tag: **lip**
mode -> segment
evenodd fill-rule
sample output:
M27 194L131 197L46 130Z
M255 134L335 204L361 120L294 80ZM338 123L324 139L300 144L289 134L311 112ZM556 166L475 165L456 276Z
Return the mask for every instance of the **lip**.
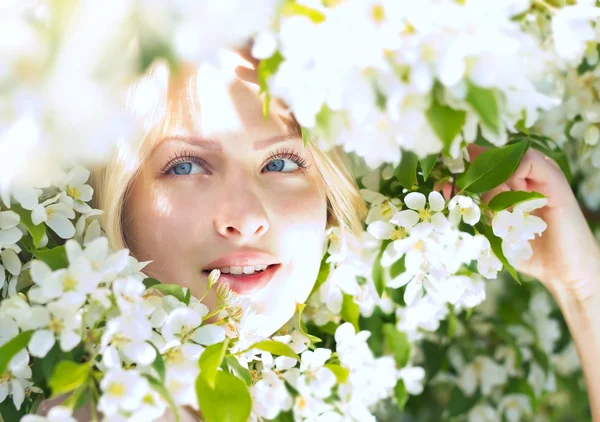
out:
M245 274L235 275L221 273L217 283L228 283L231 290L238 294L249 294L257 291L265 287L272 279L281 267L281 263L277 262L272 255L264 252L247 250L248 251L239 251L228 254L213 261L206 265L203 269L203 274L208 275L212 269L218 269L226 267L237 266L243 267L248 266L267 265L266 270L249 275Z
M281 264L273 264L268 266L266 270L249 275L245 274L237 275L227 274L221 273L217 283L228 283L231 290L237 294L246 295L259 291L263 288L270 282L281 267ZM203 271L206 276L209 271Z
M239 251L237 252L231 253L211 262L204 267L202 271L208 271L219 268L234 266L245 266L270 265L279 264L270 254L258 251Z

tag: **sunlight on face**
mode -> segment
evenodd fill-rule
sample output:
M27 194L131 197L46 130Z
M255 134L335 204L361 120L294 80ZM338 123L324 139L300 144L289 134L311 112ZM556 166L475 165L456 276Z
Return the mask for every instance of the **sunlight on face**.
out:
M285 323L294 313L296 304L305 301L314 284L322 256L327 214L325 193L319 184L313 157L303 143L289 116L280 104L271 103L269 119L265 119L257 86L236 76L236 67L251 66L235 53L222 53L219 66L204 65L184 78L184 82L169 88L171 106L161 136L131 187L124 211L124 229L128 247L140 261L153 260L146 272L166 283L176 283L189 288L196 297L201 297L206 289L208 272L213 268L224 268L232 273L240 271L232 267L254 266L253 275L224 274L222 278L230 281L233 288L250 299L257 311L268 316L269 326L265 326L263 334L268 335ZM210 308L216 305L216 296L213 290L204 301Z

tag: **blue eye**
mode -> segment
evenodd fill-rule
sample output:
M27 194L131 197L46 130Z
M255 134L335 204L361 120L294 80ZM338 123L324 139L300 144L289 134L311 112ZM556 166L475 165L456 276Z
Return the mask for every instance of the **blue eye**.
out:
M188 161L182 162L175 165L171 168L170 173L176 175L187 175L199 173L203 171L202 167L199 164Z
M298 164L288 159L279 158L271 161L265 166L264 171L271 172L288 172L297 170L299 168Z

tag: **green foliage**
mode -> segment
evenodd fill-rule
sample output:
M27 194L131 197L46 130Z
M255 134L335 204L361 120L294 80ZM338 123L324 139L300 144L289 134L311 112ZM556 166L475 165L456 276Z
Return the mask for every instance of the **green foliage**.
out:
M432 154L419 160L424 180L427 181L428 178L436 164L439 154Z
M500 185L508 180L516 170L522 158L529 146L529 142L525 141L521 141L514 144L499 148L491 149L483 152L472 162L467 171L460 176L457 180L457 186L463 191L467 191L473 193L484 193Z
M35 258L46 263L53 271L68 267L68 261L66 253L65 246L61 245L62 246L57 246L51 249L43 249L33 250L32 252Z
M86 383L90 374L90 363L77 363L67 360L62 360L55 367L52 375L49 380L49 385L52 392L52 396L56 396L73 391Z
M211 388L215 388L216 376L217 372L226 354L228 346L228 338L223 342L206 347L199 359L200 375Z
M402 157L399 166L395 169L394 174L401 185L407 189L412 189L416 185L417 181L417 168L419 161L417 156L415 153L408 151L402 151Z
M411 346L407 336L404 332L399 331L393 324L384 324L383 329L386 342L387 350L392 353L396 361L397 366L400 368L406 366L410 357Z
M471 83L468 84L466 101L472 106L479 116L484 125L496 133L500 133L501 129L500 122L500 110L496 96L497 94L495 89L483 88Z
M438 137L444 145L445 149L448 149L454 140L460 133L466 121L466 112L459 110L455 110L447 106L442 104L437 100L436 95L432 95L432 104L425 114L429 123Z
M507 192L502 192L493 197L491 201L488 204L488 208L493 211L496 212L509 208L524 202L534 199L541 199L546 197L538 192L514 191L505 191Z
M300 357L293 351L290 346L274 340L263 340L254 344L249 348L253 349L257 349L268 352L275 355L280 356L284 356L289 357L295 359L299 361Z
M27 229L32 238L35 249L39 246L46 232L44 222L37 225L34 225L31 218L31 211L25 209L18 204L14 204L11 206L11 210L17 213L20 217L20 221Z
M343 300L341 312L341 316L343 320L351 323L354 327L356 331L360 330L359 324L359 320L360 312L359 306L354 300L352 296L344 293L343 296Z
M381 258L386 248L390 241L383 241L379 252L377 257L374 262L372 272L372 278L377 292L380 298L381 297L385 288L385 273L384 269L381 264Z
M252 406L250 392L246 384L240 379L234 375L223 371L218 371L215 377L215 381L213 385L209 384L205 378L200 374L196 381L196 390L198 402L204 418L208 422L246 422L250 415Z
M22 332L10 340L0 347L0 377L7 369L9 364L13 357L27 346L34 332L33 330L31 330Z
M191 299L189 288L186 292L180 285L174 284L165 284L153 278L146 278L143 282L147 289L151 288L161 292L167 295L170 295L176 298L180 301L189 306L190 297Z

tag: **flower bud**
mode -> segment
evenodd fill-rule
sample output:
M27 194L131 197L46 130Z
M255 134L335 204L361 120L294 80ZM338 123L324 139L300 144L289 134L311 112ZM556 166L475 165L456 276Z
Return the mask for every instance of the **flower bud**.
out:
M208 289L211 289L220 277L221 273L219 269L213 269L209 275L208 280Z

